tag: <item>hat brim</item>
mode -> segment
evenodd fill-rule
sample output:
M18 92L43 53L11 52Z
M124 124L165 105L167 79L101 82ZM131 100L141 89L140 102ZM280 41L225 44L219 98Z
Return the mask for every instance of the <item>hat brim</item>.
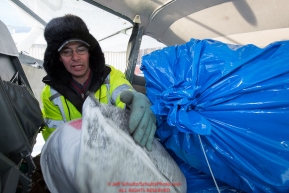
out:
M64 46L70 42L79 42L83 43L89 47L91 46L86 42L80 39L72 38L73 39L69 39L65 41L64 41L58 49L57 51L60 52L60 51Z

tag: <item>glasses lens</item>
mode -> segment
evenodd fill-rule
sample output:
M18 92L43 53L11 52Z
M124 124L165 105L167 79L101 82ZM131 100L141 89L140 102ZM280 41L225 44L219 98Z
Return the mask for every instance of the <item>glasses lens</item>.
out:
M83 47L78 47L77 49L77 53L81 55L83 55L87 53L88 51L88 49L87 48L82 46Z
M62 49L60 52L61 55L64 56L71 56L73 51L71 50L73 49L65 48L67 49Z

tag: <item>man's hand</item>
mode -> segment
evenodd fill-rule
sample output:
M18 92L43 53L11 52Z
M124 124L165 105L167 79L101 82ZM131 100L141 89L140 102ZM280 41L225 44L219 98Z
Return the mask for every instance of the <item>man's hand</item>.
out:
M148 151L152 151L152 145L156 128L156 118L150 108L151 104L149 100L144 94L133 91L127 90L122 92L120 96L120 100L128 105L128 106L131 110L131 113L129 121L129 129L130 133L133 133L133 137L136 143L143 147L145 146Z

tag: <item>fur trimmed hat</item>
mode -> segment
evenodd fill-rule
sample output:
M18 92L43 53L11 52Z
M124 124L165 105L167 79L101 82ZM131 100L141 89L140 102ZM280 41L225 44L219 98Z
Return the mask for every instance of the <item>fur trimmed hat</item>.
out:
M63 64L59 59L60 58L58 50L61 45L66 41L70 39L80 39L89 44L90 62L90 69L95 72L99 73L103 68L105 64L105 60L104 55L96 39L90 34L88 29L86 25L83 20L79 17L74 15L69 14L62 17L58 17L51 20L46 26L44 32L44 36L47 43L47 47L44 56L44 61L43 65L46 72L49 77L58 82L65 83L69 82L71 78L71 74L68 72Z

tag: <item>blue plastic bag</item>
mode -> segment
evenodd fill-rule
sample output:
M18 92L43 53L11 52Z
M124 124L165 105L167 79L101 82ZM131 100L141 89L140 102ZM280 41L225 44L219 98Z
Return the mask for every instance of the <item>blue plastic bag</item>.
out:
M145 74L147 94L153 105L152 110L157 115L158 127L157 134L166 148L170 150L179 158L189 165L211 176L205 156L206 155L213 174L216 179L245 192L289 192L289 60L289 41L274 42L265 48L259 48L253 45L240 46L227 44L212 40L198 40L192 39L187 43L182 45L168 47L154 52L143 57L141 69Z
M212 177L194 168L179 158L172 152L169 151L171 150L168 150L176 162L179 166L186 178L187 182L187 192L190 193L194 192L195 193L215 193L218 191L213 180L212 181ZM244 192L236 189L220 181L217 181L219 191L223 193L246 193Z

